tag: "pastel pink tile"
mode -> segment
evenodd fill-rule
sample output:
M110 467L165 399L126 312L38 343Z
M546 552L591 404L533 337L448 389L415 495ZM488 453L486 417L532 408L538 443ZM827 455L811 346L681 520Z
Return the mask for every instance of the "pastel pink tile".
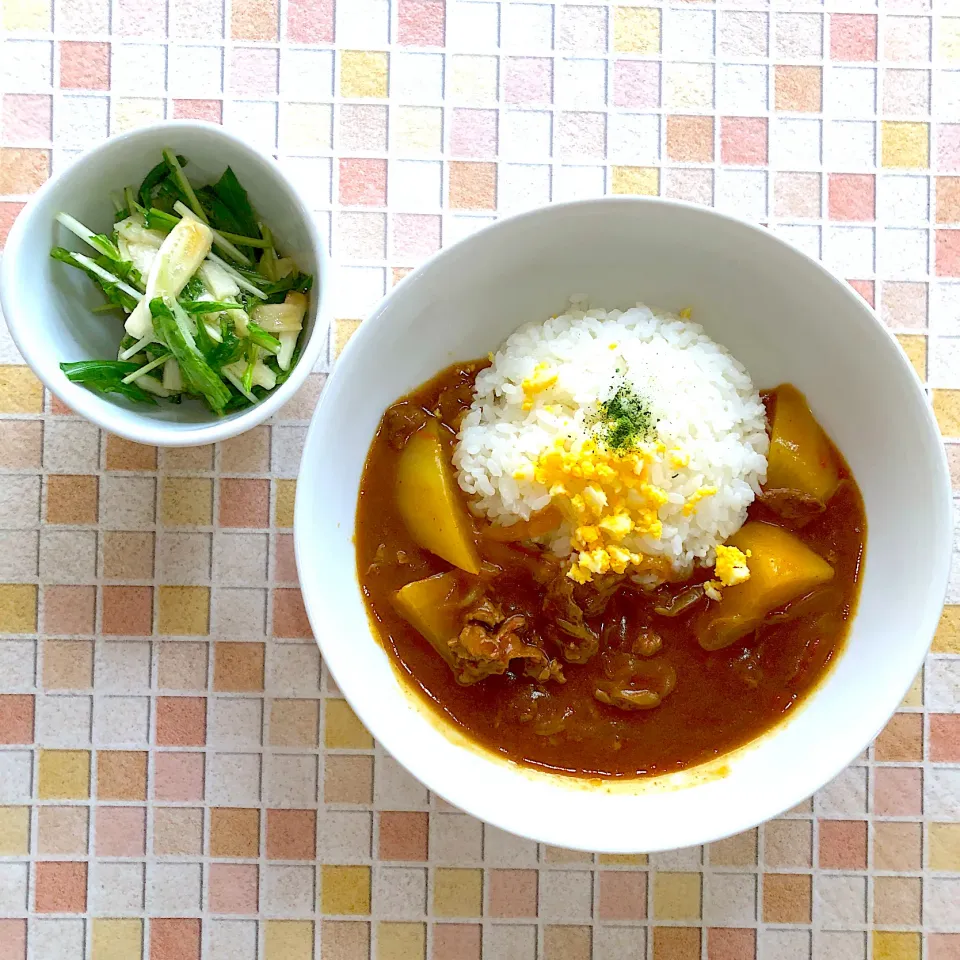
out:
M619 60L614 63L613 78L613 101L615 106L626 107L654 108L660 105L660 64L652 61Z
M828 210L830 219L840 221L872 221L875 217L875 176L871 174L832 174L828 177Z
M395 214L393 218L393 243L392 256L402 261L413 263L439 250L441 242L441 216L410 214Z
M368 158L343 158L339 160L340 172L340 203L346 206L385 206L387 193L387 161L382 159Z
M143 855L145 851L145 837L146 809L142 807L96 807L95 850L97 857L134 857Z
M275 554L275 568L274 579L280 583L289 582L297 582L298 578L297 574L292 535L288 534L279 534L276 541Z
M249 914L257 912L258 902L258 867L253 864L241 864L211 863L209 873L209 888L208 893L209 909L212 913L225 914Z
M334 10L335 0L289 0L287 7L286 38L295 43L332 43L334 39Z
M18 214L23 208L25 204L21 202L0 202L0 249L1 249Z
M50 141L52 133L52 97L45 95L15 94L5 94L3 98L2 115L2 128L4 141L11 144Z
M875 307L875 285L874 281L868 280L863 280L851 279L846 282L866 301L871 308Z
M922 772L920 768L900 767L877 767L874 772L875 778L873 811L875 815L888 816L914 816L922 814Z
M768 155L768 120L762 117L722 117L721 122L721 159L724 164L763 165L767 163Z
M166 0L117 0L113 28L114 33L121 36L150 37L160 38L166 36L167 5Z
M454 109L451 123L450 146L450 156L464 158L491 158L496 156L498 147L498 112L494 110Z
M276 94L278 89L278 72L279 68L278 51L273 49L243 48L234 48L231 55L231 67L229 75L229 92L240 95L251 95Z
M309 638L313 635L306 614L300 589L284 588L278 588L273 591L274 636L281 638Z
M27 954L27 919L0 919L0 960L26 960Z
M407 46L434 47L443 47L445 40L445 19L446 5L445 0L398 0L398 39L400 44Z
M935 275L946 277L960 277L960 230L939 229L935 234Z
M872 61L876 59L877 45L877 16L868 14L830 14L830 58L834 60L851 61Z
M960 172L960 124L941 124L936 126L936 141L937 145L936 162L938 170L944 172Z
M218 100L186 99L174 99L173 104L173 115L175 119L190 119L203 120L215 123L222 124L222 101Z
M106 43L71 41L62 41L59 45L60 83L61 89L109 90L110 85L110 45Z
M504 61L503 69L504 101L511 104L551 103L553 96L553 64L551 60L544 58L507 57Z
M155 800L177 802L202 801L204 792L204 755L200 753L187 753L157 752L154 759L153 795Z

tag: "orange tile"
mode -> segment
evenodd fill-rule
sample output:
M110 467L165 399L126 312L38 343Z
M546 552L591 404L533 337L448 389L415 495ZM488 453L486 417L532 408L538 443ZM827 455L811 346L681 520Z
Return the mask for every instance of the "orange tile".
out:
M147 793L147 753L143 751L127 751L101 750L96 754L97 772L97 795L99 799L114 800L145 800Z
M34 908L39 913L81 913L86 910L87 900L87 864L79 862L62 862L40 861L35 866Z
M897 713L890 721L878 737L874 746L875 759L881 761L919 761L923 759L923 719L921 714Z
M960 714L931 714L930 719L930 758L933 762L944 763L960 763Z
M495 163L454 161L449 164L449 203L452 208L461 209L497 209L497 172Z
M936 222L947 224L960 224L960 177L936 177L935 181L936 203Z
M259 809L221 808L213 807L210 812L210 855L214 857L239 858L257 858L259 854L259 842L260 828Z
M156 744L163 746L203 746L206 741L206 700L202 697L158 697L156 705Z
M488 911L490 916L497 918L532 918L537 916L538 908L538 875L537 870L495 869L488 872Z
M48 179L50 168L50 150L27 148L0 148L0 195L18 195L34 193ZM2 386L0 386L0 396L2 396Z
M666 118L666 150L669 159L682 162L712 162L714 153L714 122L712 117L672 115Z
M273 631L275 636L282 638L312 638L313 635L303 602L300 589L284 588L278 588L273 591Z
M640 871L601 871L599 875L599 894L598 915L601 920L642 920L646 918L647 892L647 875Z
M153 588L148 586L107 586L102 587L102 630L106 635L144 636L153 634Z
M699 928L691 927L657 927L652 930L653 938L653 960L700 960L701 954L701 934Z
M46 481L47 504L46 509L46 522L53 524L93 524L97 522L98 514L98 478L93 476L50 475Z
M220 482L220 499L219 522L222 527L241 527L261 528L269 526L270 480L222 478Z
M810 875L764 873L763 878L763 914L762 918L765 923L809 923L811 919L811 879Z
M267 811L266 832L266 857L272 860L314 860L316 855L316 810L286 810L272 809Z
M29 694L0 694L0 744L10 745L19 744L32 744L34 740L34 696Z
M262 691L264 687L264 666L265 646L261 643L216 642L214 654L214 689L218 691L243 692L253 692Z
M192 918L151 918L150 923L150 960L200 960L201 952L201 920Z
M867 825L865 821L845 821L820 819L819 824L820 828L819 847L819 864L820 868L835 869L862 870L867 868Z
M383 860L426 861L428 852L429 815L425 813L413 812L395 812L385 811L380 814L379 856Z
M231 35L233 39L246 40L259 40L272 41L277 39L279 17L277 0L234 0L231 9Z
M107 433L106 438L106 465L108 470L129 471L154 471L157 467L157 447L135 443Z
M754 960L756 953L756 931L751 929L721 928L710 928L707 932L707 949L709 960Z
M817 112L821 111L822 68L814 66L775 65L775 107L777 111L804 112Z

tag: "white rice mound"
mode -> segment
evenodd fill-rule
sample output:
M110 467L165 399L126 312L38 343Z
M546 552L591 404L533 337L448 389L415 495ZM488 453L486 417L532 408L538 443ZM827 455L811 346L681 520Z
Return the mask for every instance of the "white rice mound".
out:
M746 370L724 347L709 338L700 325L639 305L626 311L587 309L586 304L573 302L568 313L517 329L499 348L490 366L477 376L475 398L462 424L454 456L459 485L471 499L471 509L497 524L508 525L546 508L552 502L547 487L533 479L514 479L517 472L531 474L530 465L561 436L575 441L593 436L597 408L625 381L649 403L658 436L668 451L681 450L690 457L686 466L678 466L667 452L650 466L649 481L666 491L667 502L658 509L663 531L659 539L631 532L621 545L637 553L669 559L677 576L687 575L695 563L713 564L715 547L739 530L766 474L768 441L763 403ZM545 370L557 374L556 383L534 396L532 408L525 411L523 381ZM571 554L570 526L565 521L559 532L548 537L549 546L561 557ZM695 510L683 512L689 498L704 487L717 487L717 492L698 501Z

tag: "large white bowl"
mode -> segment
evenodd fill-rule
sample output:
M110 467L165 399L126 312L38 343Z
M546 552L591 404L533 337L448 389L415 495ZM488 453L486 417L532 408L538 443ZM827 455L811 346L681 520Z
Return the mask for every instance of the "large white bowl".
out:
M329 277L327 254L309 209L274 161L219 126L199 121L166 121L113 137L83 155L46 183L19 215L10 232L0 265L0 300L8 327L23 357L46 386L73 410L113 433L137 442L166 446L187 446L222 441L252 428L277 411L296 392L310 372L324 347L328 325ZM89 279L79 271L49 257L51 247L59 245L90 254L91 250L53 219L64 210L95 231L109 232L114 217L110 194L129 184L136 188L167 147L188 158L187 174L194 183L215 182L229 164L247 191L254 208L275 235L279 248L314 278L298 362L288 379L257 405L223 417L215 416L201 401L191 398L178 405L161 402L156 407L136 404L118 396L95 394L81 384L69 381L59 368L61 362L95 359L115 359L123 331L119 314L94 314L90 310L104 299Z
M335 680L369 730L410 772L453 804L508 831L562 846L605 851L652 851L706 842L750 827L793 806L831 779L871 741L897 707L921 665L941 610L948 574L952 523L948 474L937 428L916 375L894 340L854 292L815 262L759 227L701 208L660 199L609 199L548 207L495 224L443 251L403 281L358 329L328 382L308 435L298 485L295 526L297 559L308 615ZM638 300L672 310L692 306L694 318L746 365L760 388L790 381L806 393L815 414L847 458L865 498L868 532L860 602L847 643L827 679L788 721L734 754L688 772L615 784L572 780L530 771L478 750L439 724L403 687L371 630L356 578L353 537L359 478L372 437L385 407L454 361L483 356L520 325L562 310L571 294L584 295L596 306L625 307Z

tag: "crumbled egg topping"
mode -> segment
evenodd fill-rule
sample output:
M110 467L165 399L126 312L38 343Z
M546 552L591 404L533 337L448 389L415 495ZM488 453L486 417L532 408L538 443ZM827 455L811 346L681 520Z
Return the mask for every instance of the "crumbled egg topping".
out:
M749 550L744 552L735 547L726 545L717 545L716 550L716 556L715 567L716 579L707 581L704 585L707 596L715 600L721 600L721 588L733 586L744 582L750 578L750 572L747 561L751 554Z
M534 397L553 386L557 383L558 375L556 371L551 369L547 363L541 363L536 366L532 375L521 382L521 387L524 393L522 409L526 411L532 409L534 405Z
M713 486L704 486L696 490L686 501L683 508L683 514L690 517L695 511L700 501L717 493L717 487Z
M648 482L648 464L665 453L665 446L659 441L640 445L622 456L606 450L592 439L578 441L558 437L553 446L540 454L533 468L533 479L547 488L553 501L573 528L571 539L573 555L568 576L580 584L592 580L594 575L610 572L623 573L631 566L648 568L664 562L624 548L622 541L630 534L659 539L663 530L657 511L667 500L665 490Z

